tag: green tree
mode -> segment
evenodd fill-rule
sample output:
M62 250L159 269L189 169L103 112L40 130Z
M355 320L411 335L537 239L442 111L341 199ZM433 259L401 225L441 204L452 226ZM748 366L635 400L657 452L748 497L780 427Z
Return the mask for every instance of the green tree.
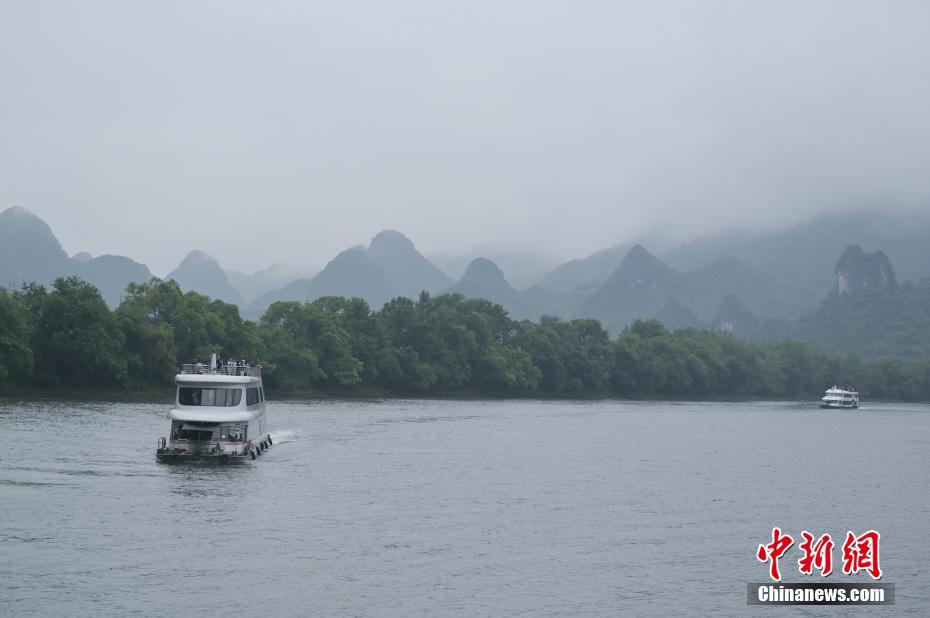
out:
M340 327L333 315L318 304L291 302L275 302L266 312L261 320L261 331L268 357L269 379L290 387L303 388L322 385L335 386L351 386L361 381L362 362L353 356L348 333Z
M166 285L154 280L147 284L130 284L127 288L127 295L115 312L116 321L124 337L125 343L124 349L129 377L134 384L166 385L171 383L176 372L178 362L173 329L166 317L170 313L164 306L166 288L171 291L177 291L177 298L181 293L173 281Z
M348 337L351 348L351 355L361 362L360 381L369 385L388 384L401 380L401 372L397 352L392 344L389 331L381 314L372 311L367 303L362 298L322 297L311 303L330 316Z
M9 293L4 289L0 288L0 386L7 384L21 384L31 380L33 368L33 356L30 344L30 325L28 308L19 295Z
M41 308L33 335L33 348L37 358L36 377L40 383L54 385L88 385L111 386L122 384L127 378L127 364L123 356L123 337L112 314L94 286L73 277L55 280L52 292L47 295Z
M183 293L176 282L155 279L145 284L129 284L127 294L116 313L120 327L127 339L127 355L132 376L157 383L169 382L177 365L208 359L211 353L217 353L221 359L232 358L257 362L263 355L263 346L256 323L242 319L236 306L192 292Z

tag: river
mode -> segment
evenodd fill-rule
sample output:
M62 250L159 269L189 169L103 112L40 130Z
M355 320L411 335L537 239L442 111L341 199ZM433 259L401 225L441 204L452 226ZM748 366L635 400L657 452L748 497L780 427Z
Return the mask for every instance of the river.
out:
M746 583L766 581L767 567L754 558L757 545L769 542L775 525L799 538L801 530L831 533L841 546L846 531L879 530L883 582L896 584L896 606L872 609L884 616L925 615L930 604L930 554L924 546L930 531L930 406L873 404L858 410L821 410L810 404L391 400L361 401L269 402L274 447L254 462L228 466L166 465L155 462L156 440L167 432L166 406L147 403L0 402L0 612L9 615L191 615L195 614L404 616L419 615L738 615L766 612L746 605ZM782 608L777 615L833 616L848 608ZM781 562L786 581L801 581L794 547ZM870 581L867 575L832 574L830 581Z

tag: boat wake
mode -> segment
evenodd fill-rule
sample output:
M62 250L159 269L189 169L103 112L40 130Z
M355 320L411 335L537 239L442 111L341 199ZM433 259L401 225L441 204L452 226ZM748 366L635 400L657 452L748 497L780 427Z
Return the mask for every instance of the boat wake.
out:
M281 430L277 431L272 431L270 434L275 445L276 444L280 444L297 441L298 437L298 432L291 430Z

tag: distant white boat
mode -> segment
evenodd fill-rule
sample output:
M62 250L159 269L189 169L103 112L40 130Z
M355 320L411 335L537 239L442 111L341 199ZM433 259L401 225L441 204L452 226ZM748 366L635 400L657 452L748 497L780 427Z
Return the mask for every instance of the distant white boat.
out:
M826 408L858 408L860 403L858 391L848 390L835 385L831 388L826 390L825 395L822 399L821 407Z

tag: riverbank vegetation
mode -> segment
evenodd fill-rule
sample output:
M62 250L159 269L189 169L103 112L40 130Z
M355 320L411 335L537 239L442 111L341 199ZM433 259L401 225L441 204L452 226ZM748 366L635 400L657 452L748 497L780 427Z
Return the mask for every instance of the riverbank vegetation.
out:
M396 298L375 311L360 299L325 297L308 303L277 302L256 322L241 319L237 307L193 292L183 293L174 281L131 284L119 307L111 312L94 287L76 278L58 279L50 290L32 284L12 293L0 288L0 387L127 389L169 386L180 363L207 359L210 354L262 363L266 383L273 392L365 393L382 392L398 395L458 395L570 397L814 397L833 383L855 385L865 398L930 401L930 359L919 361L883 360L864 362L855 355L837 356L794 342L752 344L722 333L691 329L670 332L656 320L638 321L612 340L598 321L587 319L565 320L545 316L537 322L512 320L500 305L453 295Z

